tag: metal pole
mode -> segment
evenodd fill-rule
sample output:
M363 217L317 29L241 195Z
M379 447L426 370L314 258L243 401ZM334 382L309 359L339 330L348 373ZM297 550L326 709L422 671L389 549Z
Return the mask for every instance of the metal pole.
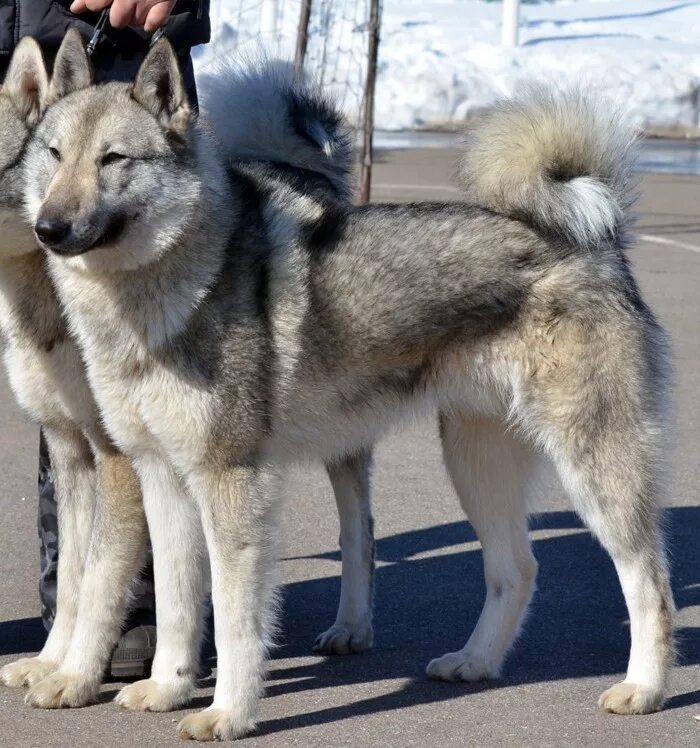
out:
M502 38L502 45L506 47L516 47L519 42L519 24L520 0L503 0Z
M308 30L311 13L312 0L302 0L297 33L297 37L294 64L298 76L303 72L308 40Z
M371 0L370 6L368 60L364 102L363 123L363 137L361 157L361 170L359 203L364 204L370 201L373 150L374 108L378 51L380 32L380 0Z

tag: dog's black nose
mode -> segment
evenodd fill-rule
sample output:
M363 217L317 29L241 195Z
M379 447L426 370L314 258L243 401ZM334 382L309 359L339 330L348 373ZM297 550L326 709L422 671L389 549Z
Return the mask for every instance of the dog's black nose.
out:
M36 222L34 229L39 240L48 245L53 245L61 243L69 234L71 230L71 223L60 219L45 217L40 217Z

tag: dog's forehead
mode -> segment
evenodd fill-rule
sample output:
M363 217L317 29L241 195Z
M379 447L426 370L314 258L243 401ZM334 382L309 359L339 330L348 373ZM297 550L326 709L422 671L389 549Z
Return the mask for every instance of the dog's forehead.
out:
M85 150L106 145L115 140L153 146L165 140L162 131L157 121L131 97L131 87L127 84L113 83L92 87L69 95L50 108L42 125L44 139L53 137L62 142L78 143Z

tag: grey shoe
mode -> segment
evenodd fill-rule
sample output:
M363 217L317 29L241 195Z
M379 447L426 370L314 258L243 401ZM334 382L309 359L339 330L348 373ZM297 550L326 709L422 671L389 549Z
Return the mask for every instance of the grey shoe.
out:
M121 637L112 656L110 671L111 676L118 679L135 677L140 678L145 677L149 670L155 653L156 643L156 627L152 625L139 625L126 631Z

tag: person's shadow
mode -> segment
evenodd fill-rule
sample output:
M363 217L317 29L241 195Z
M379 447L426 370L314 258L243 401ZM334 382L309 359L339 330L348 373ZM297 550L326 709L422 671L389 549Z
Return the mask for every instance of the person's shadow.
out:
M456 522L387 537L378 541L375 604L375 645L372 651L356 656L327 658L308 664L281 666L276 661L309 656L315 636L334 620L339 592L339 576L288 584L283 590L284 605L280 643L269 666L268 696L399 678L409 682L397 691L348 704L263 722L257 734L265 734L421 704L454 699L477 690L511 687L518 684L624 672L629 648L627 613L612 562L572 512L559 511L533 516L532 530L563 530L563 534L545 538L536 535L532 545L539 564L538 587L524 631L505 665L503 678L487 683L457 684L428 681L424 671L428 660L462 647L479 614L485 593L480 550L445 551L476 538L468 522ZM679 609L700 604L700 507L678 507L667 510L667 530L673 567L672 574L675 602ZM0 622L0 655L38 650L45 638L39 618ZM681 628L677 635L680 664L700 664L700 627ZM666 709L700 702L700 690L671 698ZM192 707L209 705L210 697L198 697ZM211 668L216 664L211 647L205 655ZM340 560L340 553L332 550L321 557ZM435 550L439 555L422 557ZM211 677L202 684L212 685Z

